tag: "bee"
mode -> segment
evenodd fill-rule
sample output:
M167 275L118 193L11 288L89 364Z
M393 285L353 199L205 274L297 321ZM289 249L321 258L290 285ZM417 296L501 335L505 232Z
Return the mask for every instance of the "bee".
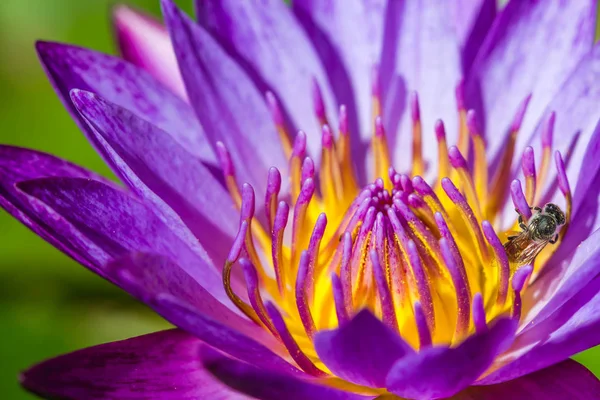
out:
M543 208L537 207L532 207L533 214L526 224L520 212L518 219L519 226L522 230L518 235L508 237L508 241L504 245L509 261L518 265L525 265L533 263L536 257L548 243L553 244L558 240L560 230L566 221L565 213L556 205L548 202Z

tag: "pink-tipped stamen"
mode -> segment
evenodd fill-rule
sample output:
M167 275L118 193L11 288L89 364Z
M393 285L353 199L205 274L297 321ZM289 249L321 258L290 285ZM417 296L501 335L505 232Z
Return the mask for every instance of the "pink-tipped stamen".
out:
M271 252L274 270L280 295L283 295L286 288L286 282L285 269L283 266L283 242L284 234L287 223L290 210L288 204L282 201L278 205L273 226L271 244L272 242Z
M522 302L521 295L521 291L525 286L531 275L533 271L533 265L526 265L519 268L514 274L512 280L512 287L514 292L513 309L512 316L515 320L519 321L521 317Z
M296 294L296 302L299 315L308 337L312 339L316 330L315 324L310 310L309 299L309 288L312 284L310 277L310 268L311 258L308 251L303 251L300 258L296 280L295 292Z
M276 215L278 200L279 193L281 188L281 175L278 169L274 167L271 167L268 174L267 185L264 204L266 217L268 223L268 227L269 231L273 231L274 220Z
M272 302L267 302L265 306L266 310L285 347L286 347L291 357L301 369L307 373L316 377L322 377L327 374L314 365L314 364L300 348L288 329L277 307Z
M523 192L520 180L512 180L510 189L511 193L511 197L514 207L518 214L522 216L526 223L532 215L531 209Z
M445 238L441 238L439 242L441 251L443 257L455 288L457 303L457 317L455 333L455 338L461 338L465 336L469 328L471 305L471 300L468 286L452 253L450 246Z
M484 241L482 233L475 215L469 204L451 180L445 177L442 181L442 187L448 197L457 207L465 223L470 227L469 232L474 244L479 251L480 256L484 263L488 263L489 257L487 247Z
M384 267L380 261L380 257L376 251L373 249L370 253L370 259L373 266L373 271L377 288L379 302L382 312L382 321L393 330L398 332L398 325L394 306L385 271L384 272Z
M487 330L486 313L482 294L478 292L473 297L472 304L472 308L473 322L477 333L482 333Z
M338 325L342 325L348 322L350 318L347 311L345 297L342 283L339 276L334 272L331 276L331 283L332 291L336 313L336 316L338 320Z
M321 88L316 78L312 78L312 90L314 111L320 125L327 125L328 123L326 115L327 115L324 101Z
M281 142L285 154L288 158L290 156L292 148L290 137L285 125L285 120L279 102L275 96L271 91L267 91L265 95L266 101Z
M243 270L247 288L248 298L252 307L262 323L269 329L273 335L277 337L278 334L267 314L266 310L260 291L259 281L256 269L249 260L240 257L239 262Z
M426 317L420 302L416 301L413 306L414 310L415 320L419 337L419 344L421 350L431 346L432 342L431 334L429 328Z
M421 175L424 171L424 162L422 150L422 131L421 116L418 95L416 92L412 92L409 99L409 104L412 122L412 131L413 135L412 139L412 175Z

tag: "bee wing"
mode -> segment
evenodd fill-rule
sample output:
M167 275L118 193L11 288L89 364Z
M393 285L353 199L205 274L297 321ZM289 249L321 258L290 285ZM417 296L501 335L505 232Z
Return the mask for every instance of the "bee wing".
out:
M504 246L510 262L519 265L523 265L530 264L534 261L536 257L548 243L548 240L532 239L532 235L530 230L526 230L509 240Z

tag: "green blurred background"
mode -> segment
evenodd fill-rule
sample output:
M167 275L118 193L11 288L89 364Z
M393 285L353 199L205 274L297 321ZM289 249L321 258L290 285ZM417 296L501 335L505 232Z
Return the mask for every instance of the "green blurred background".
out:
M123 293L78 265L48 245L10 217L4 211L0 211L0 399L28 399L32 397L20 389L17 382L17 372L37 361L83 347L145 333L164 328L167 324ZM110 21L110 2L106 0L2 0L0 7L0 142L35 148L60 156L108 176L112 175L84 138L61 105L46 79L36 57L33 46L35 40L40 38L77 44L109 53L115 53ZM600 376L600 347L575 357ZM129 0L128 3L159 15L158 0ZM190 13L191 9L190 1L180 0L179 4Z

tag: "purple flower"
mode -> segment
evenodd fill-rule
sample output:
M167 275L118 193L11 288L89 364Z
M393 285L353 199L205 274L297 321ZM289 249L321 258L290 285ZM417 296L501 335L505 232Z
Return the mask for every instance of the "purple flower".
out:
M178 329L85 349L38 364L22 374L22 385L43 397L76 399L352 399L375 398L538 399L600 399L600 383L590 372L567 357L600 343L599 154L600 49L593 46L596 0L557 2L514 0L496 14L495 1L338 1L295 0L290 8L280 1L203 0L196 3L198 23L191 20L167 0L162 1L166 27L124 6L115 10L116 33L125 60L64 44L40 42L36 48L55 89L87 137L122 180L123 187L56 157L26 149L0 146L0 203L5 209L45 239L88 268L145 302Z

